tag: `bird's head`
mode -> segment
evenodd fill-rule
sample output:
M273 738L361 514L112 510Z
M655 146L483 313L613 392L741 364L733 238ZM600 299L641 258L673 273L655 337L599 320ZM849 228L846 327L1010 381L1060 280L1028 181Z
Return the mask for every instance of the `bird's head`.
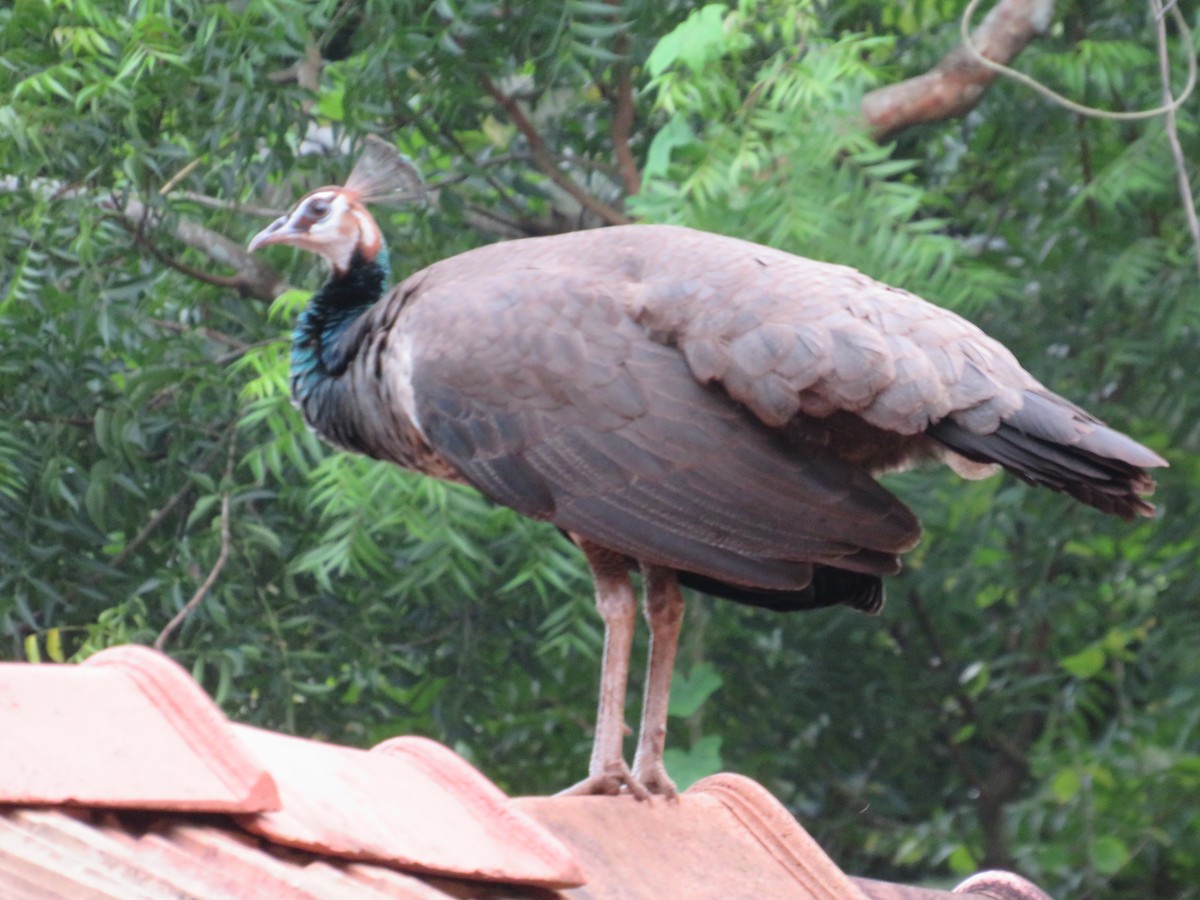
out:
M356 250L368 261L375 259L382 243L381 233L373 218L357 195L343 187L327 186L308 192L290 211L273 222L253 237L247 247L251 252L271 244L289 244L317 254L328 260L335 273L342 274L347 270Z
M326 186L311 191L299 200L289 212L277 219L253 237L247 246L250 252L271 244L289 244L317 254L328 260L335 274L345 274L357 252L367 262L376 260L383 245L382 233L365 205L370 202L394 201L419 196L421 188L420 176L410 162L386 141L372 136L344 186Z

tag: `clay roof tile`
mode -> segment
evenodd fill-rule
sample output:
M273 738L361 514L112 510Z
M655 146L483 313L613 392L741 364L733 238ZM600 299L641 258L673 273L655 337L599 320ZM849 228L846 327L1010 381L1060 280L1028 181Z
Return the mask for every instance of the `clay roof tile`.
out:
M81 666L59 665L0 664L0 757L4 762L0 780L0 803L54 804L224 812L255 812L278 808L279 801L273 781L261 762L233 735L223 714L182 668L163 655L143 647L125 646L99 652Z

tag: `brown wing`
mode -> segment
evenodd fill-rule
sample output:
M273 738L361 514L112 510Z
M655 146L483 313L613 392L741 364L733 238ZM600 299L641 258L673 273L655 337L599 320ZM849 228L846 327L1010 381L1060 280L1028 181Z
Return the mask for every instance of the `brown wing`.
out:
M1145 468L1167 465L1161 457L1050 391L1028 374L1006 348L969 322L910 293L886 286L852 269L810 260L730 239L675 228L670 236L673 257L702 261L704 290L681 291L678 265L648 270L631 314L663 340L679 345L698 380L719 383L765 423L778 426L801 414L817 419L849 413L888 435L925 435L938 442L949 462L961 456L976 463L998 463L1027 481L1061 491L1104 511L1127 517L1151 514L1154 508L1139 497L1154 490Z
M405 312L403 328L412 338L411 380L415 420L431 447L467 480L495 500L632 557L742 585L789 590L810 583L813 562L869 574L889 574L900 568L896 556L916 543L920 527L910 512L867 474L817 447L800 454L777 432L747 412L718 385L700 384L677 349L655 341L626 312L630 282L622 277L580 276L573 266L545 266L433 279Z

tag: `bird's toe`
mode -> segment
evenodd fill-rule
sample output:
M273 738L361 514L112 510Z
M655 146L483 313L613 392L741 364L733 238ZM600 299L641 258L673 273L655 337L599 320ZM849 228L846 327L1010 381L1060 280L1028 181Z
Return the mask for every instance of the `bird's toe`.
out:
M678 798L678 791L676 785L667 773L662 761L658 760L651 764L636 766L632 775L633 780L639 783L650 794L672 800Z
M560 792L557 796L580 796L595 795L614 796L627 792L639 800L647 800L654 791L650 790L637 779L623 760L619 760L589 773L585 779Z

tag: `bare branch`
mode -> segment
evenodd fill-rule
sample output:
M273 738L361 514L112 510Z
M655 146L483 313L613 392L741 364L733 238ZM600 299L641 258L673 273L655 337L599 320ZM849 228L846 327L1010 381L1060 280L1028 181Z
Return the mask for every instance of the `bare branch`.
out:
M221 495L221 544L217 559L204 581L194 594L163 629L154 642L154 649L162 651L168 638L199 605L211 589L227 561L231 543L229 522L230 514L230 494L226 492Z
M977 105L988 87L999 77L999 73L976 59L965 47L959 46L946 55L931 71L917 77L872 91L863 98L861 110L876 140L883 140L900 130L909 126L961 116ZM1012 61L1033 39L1049 29L1053 13L1053 0L1000 0L971 35L971 42L978 53L990 60L1001 62Z
M215 263L235 270L235 276L219 276L179 263L165 254L155 253L155 244L145 242L146 233L162 225L162 214L132 194L94 199L98 206L119 212L127 224L140 239L139 243L166 264L204 282L232 288L248 296L269 302L290 287L282 275L264 262L248 253L241 244L183 217L177 218L170 232L171 236L188 246L200 251ZM46 179L23 180L13 176L0 176L0 192L9 193L27 189L39 196L52 200L96 196L79 186ZM251 207L241 207L253 213L273 214ZM195 201L201 195L179 194ZM208 197L210 206L220 203Z
M1012 765L1026 771L1029 765L1022 748L1016 744L1007 736L987 728L975 700L956 679L952 688L955 701L964 719L979 728L979 737ZM949 671L957 671L958 665L942 640L931 615L925 605L922 597L917 591L909 591L907 598L924 635L942 667Z
M293 82L310 93L310 97L301 102L301 108L306 112L310 111L315 104L323 62L321 57L319 44L310 37L306 45L304 57L285 69L266 74L269 81L279 84Z
M489 95L500 105L513 123L524 135L528 142L536 167L583 207L596 215L609 225L629 224L631 220L622 213L594 197L563 172L539 133L520 108L517 101L502 91L486 76L481 76L480 82Z
M145 249L161 263L194 279L209 284L232 289L240 289L242 280L237 276L223 276L212 274L188 265L170 256L163 251L147 236L139 229L130 227L129 229L134 238L135 243Z
M137 232L137 242L164 263L200 281L238 290L245 295L269 302L289 287L285 279L270 266L250 254L239 244L222 235L185 218L177 218L171 231L172 236L184 244L200 251L216 263L234 269L236 274L232 276L221 276L205 272L177 261L162 252L146 235L146 231L159 225L162 218L136 197L125 197L121 213Z

